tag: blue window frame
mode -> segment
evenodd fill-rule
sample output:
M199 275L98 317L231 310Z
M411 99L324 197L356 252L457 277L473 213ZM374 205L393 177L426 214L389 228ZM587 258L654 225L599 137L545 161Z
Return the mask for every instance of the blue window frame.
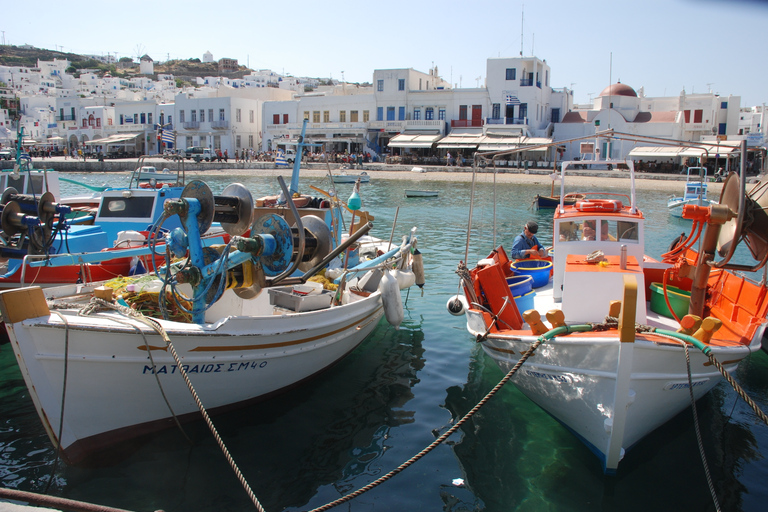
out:
M515 80L516 78L516 68L507 68L506 71L506 80Z
M404 91L405 89L405 79L399 79L398 82L398 90L400 91Z
M377 80L377 91L379 91L380 92L384 90L384 80Z
M400 106L399 108L398 106L398 120L405 120L405 108L404 106Z
M430 107L426 107L425 110L425 120L433 120L434 118L434 108Z
M446 110L441 108L438 112L438 120L445 120L446 118Z
M383 107L377 107L377 121L383 121Z
M722 103L721 101L721 109L727 109L728 107L728 103L727 101L723 101Z
M393 106L389 106L391 107L387 107L387 121L394 121L395 119L395 107Z
M718 134L721 135L725 135L726 133L726 128L727 124L725 123L720 123L718 129Z

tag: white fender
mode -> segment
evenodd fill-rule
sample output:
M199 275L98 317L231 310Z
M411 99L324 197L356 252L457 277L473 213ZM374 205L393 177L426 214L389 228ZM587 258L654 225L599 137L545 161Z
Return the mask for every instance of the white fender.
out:
M422 253L417 249L415 249L412 255L412 268L415 275L415 283L418 287L422 288L425 283L425 277Z
M404 319L404 315L401 296L397 280L390 271L386 271L382 277L379 286L379 290L381 294L386 320L397 330Z
M414 272L403 270L396 269L391 271L396 279L400 290L406 289L414 285L416 281L416 277Z
M458 294L449 298L447 302L446 307L449 313L455 316L460 316L466 313L469 307L468 302L464 294Z

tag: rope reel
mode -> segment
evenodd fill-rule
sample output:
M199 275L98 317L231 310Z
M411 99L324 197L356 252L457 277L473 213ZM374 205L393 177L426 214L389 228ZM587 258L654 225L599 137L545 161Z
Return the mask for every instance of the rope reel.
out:
M72 210L68 207L57 204L54 195L50 192L46 192L39 196L21 194L13 187L7 187L0 197L0 228L7 247L14 250L5 256L14 257L22 257L23 253L36 255L45 254L53 240L54 222L58 214L62 226L66 228L64 216ZM11 243L10 239L18 235L17 239Z

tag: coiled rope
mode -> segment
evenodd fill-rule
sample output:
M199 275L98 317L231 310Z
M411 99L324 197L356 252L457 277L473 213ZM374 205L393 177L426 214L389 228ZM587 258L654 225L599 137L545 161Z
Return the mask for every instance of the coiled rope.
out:
M158 333L166 343L189 390L199 410L221 450L247 494L259 512L264 512L264 509L255 495L233 458L223 441L195 390L185 370L172 342L162 326L155 320L145 316L133 309L99 299L94 297L91 301L79 314L88 315L100 308L111 309L136 320L150 327Z
M544 335L537 339L521 357L515 365L501 380L494 388L490 391L467 413L449 429L424 449L396 468L374 481L361 488L327 504L309 511L312 512L321 512L342 504L368 491L390 479L423 457L430 452L449 437L465 423L509 381L523 364L546 339Z

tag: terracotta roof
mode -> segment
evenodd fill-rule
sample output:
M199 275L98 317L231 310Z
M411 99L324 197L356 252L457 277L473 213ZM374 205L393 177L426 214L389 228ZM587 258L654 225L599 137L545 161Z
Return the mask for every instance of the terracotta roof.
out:
M562 123L583 123L588 122L587 112L576 112L572 111L565 114L562 120Z
M620 96L637 97L637 94L633 88L625 84L617 83L607 87L600 93L599 97L608 96Z
M667 123L674 122L676 117L677 112L671 111L664 111L662 112L639 112L635 118L633 122L638 123L647 123L651 122L662 123Z

